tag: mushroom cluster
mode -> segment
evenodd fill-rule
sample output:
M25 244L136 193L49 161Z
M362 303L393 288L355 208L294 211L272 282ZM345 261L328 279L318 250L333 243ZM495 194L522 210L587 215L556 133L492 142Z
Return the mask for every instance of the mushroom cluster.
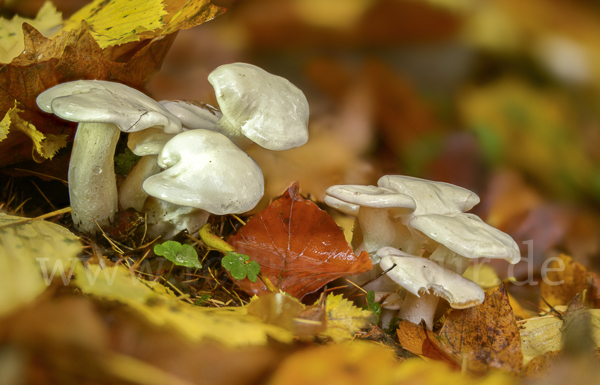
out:
M108 225L118 210L132 207L149 215L149 235L169 237L186 228L191 232L200 228L207 220L209 213L220 215L245 212L253 208L263 195L264 187L262 172L256 162L240 149L254 142L271 150L285 150L303 145L308 139L308 103L302 92L288 81L249 64L235 63L218 67L208 77L215 90L221 111L204 103L176 101L157 102L140 92L123 84L96 80L81 80L60 84L45 91L38 96L37 103L42 110L79 124L75 137L69 169L69 191L74 225L82 232L96 233L99 226ZM114 168L114 151L121 132L130 133L128 145L135 154L142 157L129 174L118 192Z
M520 260L520 252L517 245L510 236L488 225L475 215L466 212L479 202L479 197L471 191L451 184L398 175L389 175L379 179L378 186L339 185L328 188L325 201L328 205L356 218L354 234L352 244L356 252L368 251L375 267L369 276L375 276L386 270L387 274L366 286L367 290L375 290L378 299L401 287L407 291L401 306L394 304L388 305L387 310L400 310L399 317L418 324L423 319L430 329L433 324L433 319L439 298L443 298L454 308L464 308L481 304L484 298L483 291L473 282L461 276L473 258L503 259L514 264ZM364 276L357 279L365 280Z

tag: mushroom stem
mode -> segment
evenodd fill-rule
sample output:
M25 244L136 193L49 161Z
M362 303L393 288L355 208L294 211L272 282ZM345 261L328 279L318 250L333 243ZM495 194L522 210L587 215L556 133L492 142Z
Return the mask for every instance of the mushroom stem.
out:
M384 246L395 245L396 232L393 223L388 217L388 208L373 208L364 206L360 208L358 216L358 222L360 225L360 233L362 236L362 242L354 251L357 256L363 251L367 251L371 255L372 263L378 263L379 259L376 255L377 250Z
M119 194L119 202L123 211L129 208L133 208L139 212L143 211L145 201L148 195L142 188L143 181L151 176L156 174L162 170L157 163L158 155L147 155L142 157L132 169L123 182L120 187Z
M455 272L461 275L465 272L468 267L470 263L470 260L454 252L440 243L428 259L433 261L439 265L447 269Z
M428 329L432 331L433 320L439 299L439 297L433 294L427 293L429 292L421 293L419 297L409 292L408 291L399 312L399 316L400 318L419 325L423 319L424 320Z
M113 218L118 209L118 195L114 170L114 155L120 131L116 125L108 123L79 123L74 140L68 175L70 201L74 225L79 230L84 232L95 233L98 229L94 220L101 226L108 225Z

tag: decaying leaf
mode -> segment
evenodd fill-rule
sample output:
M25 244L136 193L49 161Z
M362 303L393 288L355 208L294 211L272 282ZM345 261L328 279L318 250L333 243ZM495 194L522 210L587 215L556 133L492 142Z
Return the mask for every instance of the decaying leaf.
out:
M63 21L61 13L57 11L51 1L45 1L34 19L25 18L18 15L9 20L0 17L0 63L9 63L24 50L24 42L22 28L23 23L27 23L38 30L44 36L49 37L60 29Z
M118 0L96 0L87 5L71 16L64 24L63 30L67 31L78 28L82 20L86 21L90 26L94 38L102 49L111 46L120 45L145 39L149 39L175 32L181 29L189 28L210 20L224 12L223 8L212 5L209 0L169 0L165 1L157 0L136 0L127 2L127 6L123 6L123 2Z
M499 289L487 294L484 304L462 310L453 310L447 315L444 325L438 334L428 330L421 332L417 329L422 327L406 321L400 324L398 331L399 339L402 345L412 352L430 358L447 362L475 373L482 373L490 369L501 369L508 372L519 373L522 367L523 359L518 328L509 301L506 289L502 285ZM423 341L419 351L419 340Z
M520 333L523 358L523 365L528 365L531 360L546 353L558 351L562 348L562 336L561 332L563 321L556 315L547 315L540 317L532 318L518 322ZM561 306L560 309L564 311L566 307Z
M159 283L139 279L123 266L108 267L104 269L97 265L90 265L86 269L81 263L74 268L76 278L75 283L85 293L101 299L120 302L126 304L134 311L140 314L153 324L166 327L175 331L191 341L210 339L231 347L266 344L269 337L281 342L289 343L292 338L292 333L280 327L264 323L258 318L248 314L248 307L208 308L197 307L182 301L167 288Z
M371 262L367 253L363 252L359 257L355 256L345 240L344 235L335 222L326 212L320 209L312 202L301 197L298 192L299 188L296 183L264 210L257 214L234 236L227 241L240 253L248 255L261 265L261 272L265 275L280 289L298 298L315 291L330 281L343 276L361 273L371 269ZM251 294L266 293L267 289L260 280L255 283L245 280L235 282L245 291Z
M20 307L29 303L45 290L52 282L53 278L62 279L64 284L68 284L69 273L77 259L77 255L82 249L77 237L61 226L41 220L34 220L27 223L22 223L24 218L0 213L0 271L2 275L0 282L0 315L5 315Z
M553 306L564 305L568 305L577 294L583 294L584 290L586 291L585 301L590 304L593 308L600 308L600 280L594 272L588 272L584 266L572 260L572 258L564 254L562 254L557 257L552 258L548 265L547 273L540 286L541 296L547 303ZM540 306L543 308L547 307L546 303L540 299Z

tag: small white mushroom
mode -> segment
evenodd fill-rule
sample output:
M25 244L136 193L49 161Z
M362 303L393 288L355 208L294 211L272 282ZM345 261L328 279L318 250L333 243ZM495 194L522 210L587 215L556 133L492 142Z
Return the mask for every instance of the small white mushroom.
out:
M176 133L182 130L180 121L159 104L139 91L119 83L90 80L81 80L61 84L46 90L37 97L37 104L43 111L55 114L63 119L79 123L74 140L69 169L69 192L74 224L81 231L94 233L98 230L94 219L100 226L107 225L118 209L118 196L113 164L115 148L121 131L132 132L143 130L150 127L161 127L166 133Z
M483 302L485 295L481 288L475 283L450 270L446 269L427 259L409 255L397 249L390 247L385 247L378 250L377 253L381 260L380 265L382 269L386 270L396 265L388 274L389 278L408 291L400 309L399 317L419 325L423 319L430 330L433 325L433 321L439 298L446 299L452 308L461 309L478 305Z
M512 264L519 262L520 258L520 252L517 244L509 235L485 223L477 215L466 213L452 213L447 215L432 214L413 217L409 223L410 227L417 230L432 241L427 246L434 249L429 259L462 275L473 258L503 259Z
M333 207L340 208L346 213L357 216L359 228L355 227L355 238L359 230L361 235L357 237L362 240L354 249L356 255L365 250L370 253L373 263L377 263L376 252L380 247L397 245L399 238L397 234L397 218L412 213L415 209L415 201L409 196L385 188L374 186L348 185L338 185L329 187L326 191L325 203Z
M272 150L285 150L301 146L308 141L308 130L307 126L309 113L308 103L304 93L286 79L269 73L256 66L244 63L235 63L220 66L209 74L208 79L215 91L218 103L223 115L216 125L216 130L228 137L237 145L243 148L247 146L249 140L265 148Z
M202 211L220 215L245 212L253 208L263 195L264 188L263 175L258 165L247 155L222 134L206 130L190 130L177 135L167 142L157 159L157 163L165 170L146 179L143 184L143 188L149 195L178 206L198 208L197 215L204 215ZM188 228L189 232L198 230ZM198 229L203 224L197 223Z

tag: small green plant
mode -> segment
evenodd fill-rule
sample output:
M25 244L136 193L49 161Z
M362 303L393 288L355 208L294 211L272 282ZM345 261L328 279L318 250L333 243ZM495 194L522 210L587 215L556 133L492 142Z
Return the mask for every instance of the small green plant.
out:
M197 298L194 304L197 306L203 306L210 298L210 294L203 294L198 297Z
M228 251L222 259L222 266L231 273L232 277L237 280L241 280L247 277L252 282L256 282L260 271L260 265L255 261L250 261L249 256Z
M368 292L366 296L367 302L362 308L365 310L369 310L376 316L376 320L375 323L378 323L381 315L381 308L380 304L375 301L375 292L372 290Z
M167 260L171 261L175 265L193 268L201 268L202 266L198 258L198 255L196 251L192 246L174 241L167 241L162 244L158 244L154 246L154 252L158 255L164 256Z
M115 156L115 173L119 175L127 175L129 172L141 158L141 157L134 154L129 148L125 148L123 152Z

